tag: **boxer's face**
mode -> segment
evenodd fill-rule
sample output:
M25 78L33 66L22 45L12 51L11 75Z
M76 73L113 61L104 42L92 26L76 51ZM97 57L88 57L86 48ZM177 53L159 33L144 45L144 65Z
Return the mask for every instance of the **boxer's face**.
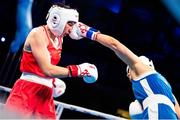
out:
M70 22L66 22L68 23L66 24L63 32L63 36L69 35L70 34L75 23L76 22L71 21Z

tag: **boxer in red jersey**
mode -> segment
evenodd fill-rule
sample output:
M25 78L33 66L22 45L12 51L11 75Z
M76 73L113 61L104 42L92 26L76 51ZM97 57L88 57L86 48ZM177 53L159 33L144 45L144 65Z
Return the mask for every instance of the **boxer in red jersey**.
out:
M22 73L21 77L17 80L13 87L7 100L5 106L5 108L11 111L15 111L19 114L24 118L35 118L56 119L55 110L55 106L53 100L53 91L57 83L55 78L74 77L82 77L86 83L92 83L96 81L98 76L97 69L95 65L87 63L85 63L78 65L70 65L66 67L57 66L58 62L60 61L60 57L62 49L63 37L67 35L71 32L73 25L77 22L79 18L79 14L76 10L62 4L54 4L50 9L47 16L47 24L39 27L33 28L27 37L23 49L23 53L20 65L20 69Z

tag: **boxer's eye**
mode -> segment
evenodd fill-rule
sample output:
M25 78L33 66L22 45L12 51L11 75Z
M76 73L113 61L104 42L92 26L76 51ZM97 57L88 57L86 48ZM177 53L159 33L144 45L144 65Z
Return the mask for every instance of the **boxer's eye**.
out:
M69 22L66 23L70 26L72 26L77 23L73 21L69 21Z

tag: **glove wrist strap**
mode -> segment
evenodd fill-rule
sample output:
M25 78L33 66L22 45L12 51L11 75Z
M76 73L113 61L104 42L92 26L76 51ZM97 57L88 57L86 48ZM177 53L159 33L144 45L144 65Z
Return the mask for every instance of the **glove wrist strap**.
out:
M69 71L68 76L73 77L78 77L78 66L76 65L71 65L67 66L67 67Z

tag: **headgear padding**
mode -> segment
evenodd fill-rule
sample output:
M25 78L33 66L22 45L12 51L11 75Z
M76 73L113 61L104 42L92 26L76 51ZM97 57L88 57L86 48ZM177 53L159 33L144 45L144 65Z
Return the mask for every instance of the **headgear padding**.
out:
M57 37L59 37L63 33L66 23L70 21L74 22L78 22L79 18L79 12L78 14L77 10L73 9L68 9L55 5L51 7L48 13L47 20L47 24L52 33Z
M139 57L143 64L147 65L154 69L155 69L153 62L153 61L144 56L141 56ZM127 66L126 71L128 74L129 67L130 66Z
M153 61L148 58L144 56L141 56L139 57L143 64L147 65L154 69L154 66Z

